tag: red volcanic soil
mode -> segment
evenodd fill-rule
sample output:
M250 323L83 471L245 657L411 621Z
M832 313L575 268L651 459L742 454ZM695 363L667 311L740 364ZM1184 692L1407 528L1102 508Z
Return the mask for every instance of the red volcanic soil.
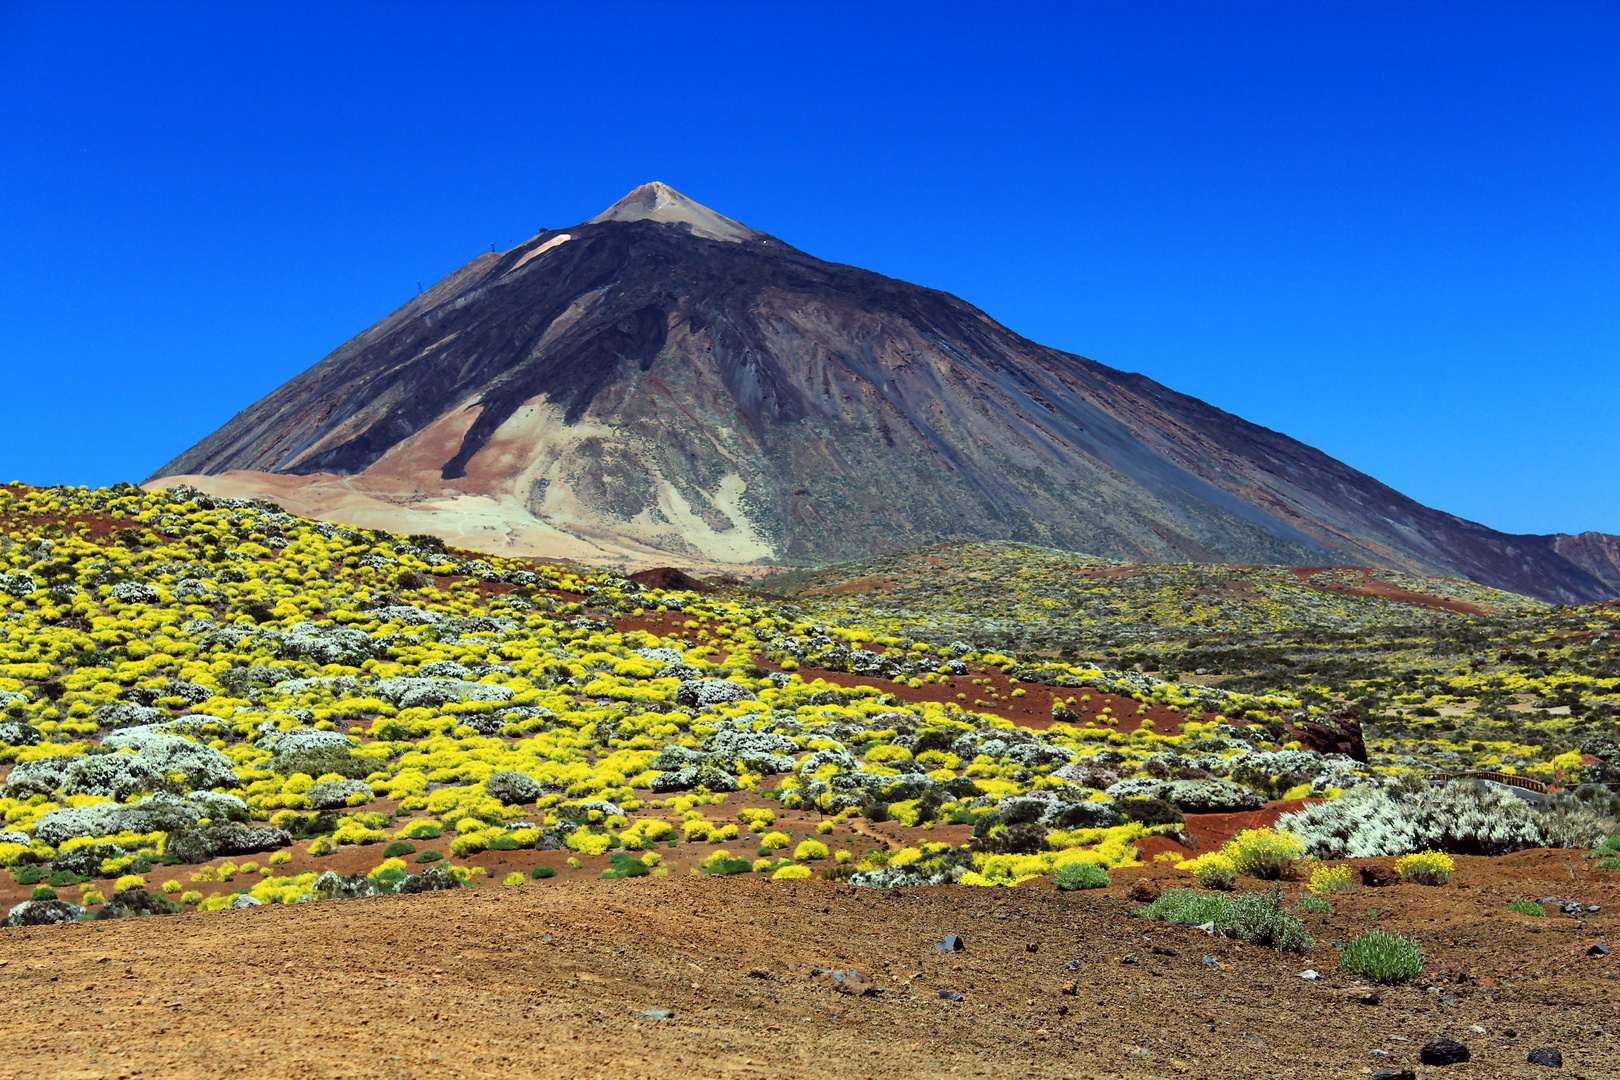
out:
M1322 591L1379 598L1431 609L1441 609L1467 615L1485 615L1490 611L1479 604L1410 591L1377 578L1373 570L1362 567L1325 567L1290 567L1290 571L1303 581L1318 573L1329 571L1359 572L1363 577L1362 583L1353 586L1317 585L1311 587Z

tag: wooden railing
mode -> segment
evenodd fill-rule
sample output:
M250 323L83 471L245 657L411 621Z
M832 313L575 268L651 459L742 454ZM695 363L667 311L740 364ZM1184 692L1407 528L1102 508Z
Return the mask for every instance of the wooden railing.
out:
M1528 777L1488 770L1474 770L1452 773L1439 773L1431 774L1430 779L1481 779L1545 794L1552 790L1548 784Z

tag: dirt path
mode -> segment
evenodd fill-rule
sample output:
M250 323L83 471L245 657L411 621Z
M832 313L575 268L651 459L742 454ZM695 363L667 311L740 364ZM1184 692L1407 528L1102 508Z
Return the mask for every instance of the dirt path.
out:
M1466 861L1457 888L1398 887L1345 897L1339 915L1307 917L1324 943L1365 929L1367 906L1381 907L1380 927L1419 933L1439 992L1413 987L1385 990L1377 1006L1336 972L1336 951L1326 945L1300 958L1130 918L1124 876L1095 893L957 888L878 892L825 883L702 878L547 884L0 932L0 980L9 1014L0 1034L0 1077L941 1077L1349 1077L1416 1064L1417 1046L1439 1033L1470 1045L1474 1061L1442 1070L1447 1079L1548 1075L1523 1061L1530 1046L1558 1045L1568 1078L1616 1076L1616 962L1584 956L1588 941L1612 932L1612 918L1528 920L1501 913L1502 889L1473 882L1487 861ZM1562 883L1592 900L1616 889L1567 879L1561 859L1528 856L1507 867L1521 896ZM834 992L813 968L856 969L883 994L856 998ZM969 948L959 954L935 951L945 933L961 933ZM640 1019L641 1010L672 1010L672 1020ZM1328 976L1316 984L1296 977L1310 967Z

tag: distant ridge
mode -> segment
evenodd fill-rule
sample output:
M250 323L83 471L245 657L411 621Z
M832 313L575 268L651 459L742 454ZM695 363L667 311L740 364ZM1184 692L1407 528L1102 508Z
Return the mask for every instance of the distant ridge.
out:
M1508 535L1422 505L1317 450L1146 379L1028 341L952 295L817 259L656 183L642 185L585 224L543 232L508 251L483 253L154 472L153 481L272 496L296 510L368 524L430 529L489 550L658 565L813 564L946 540L1007 539L1131 560L1370 566L1458 577L1554 602L1580 602L1620 595L1620 538Z

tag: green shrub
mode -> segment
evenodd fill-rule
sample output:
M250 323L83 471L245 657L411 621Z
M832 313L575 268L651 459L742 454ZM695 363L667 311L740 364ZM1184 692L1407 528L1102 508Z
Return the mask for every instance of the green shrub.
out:
M1189 922L1199 924L1210 922L1225 910L1228 903L1227 897L1201 893L1191 889L1171 889L1163 893L1148 905L1135 913L1139 916L1165 922Z
M1314 945L1314 941L1299 918L1282 908L1280 886L1274 885L1271 891L1264 894L1252 893L1235 896L1215 919L1215 932L1224 936L1246 940L1252 944L1288 951L1305 951Z
M727 876L751 872L752 864L746 859L728 859L718 860L703 867L703 873L712 875Z
M1506 910L1521 915L1541 917L1546 916L1546 911L1543 905L1538 902L1527 899L1521 899L1506 904Z
M1340 971L1362 975L1376 982L1396 983L1409 981L1421 972L1423 965L1419 941L1398 934L1379 931L1371 931L1361 935L1346 946L1341 953Z
M534 868L529 872L529 876L534 879L546 879L556 876L557 872L555 868L548 866L539 866Z
M1331 906L1327 900L1318 896L1306 896L1301 899L1294 910L1309 913L1332 914Z
M1620 858L1607 858L1597 863L1597 868L1602 869L1611 870L1620 869Z
M1108 887L1110 882L1107 872L1100 866L1087 862L1072 862L1058 867L1054 875L1055 886L1060 890L1067 891Z
M387 846L382 853L385 858L400 857L415 853L417 849L414 844L404 841L395 841Z
M609 855L610 869L602 873L601 878L605 880L615 880L650 875L651 867L640 859L621 851Z
M46 873L39 865L26 865L11 869L11 874L17 885L28 886L35 885L45 879Z
M430 863L435 862L443 858L443 853L432 849L428 849L421 852L414 858L413 862L418 863Z
M58 899L58 895L55 890L47 886L42 886L35 887L32 891L30 899L35 901L52 900Z

